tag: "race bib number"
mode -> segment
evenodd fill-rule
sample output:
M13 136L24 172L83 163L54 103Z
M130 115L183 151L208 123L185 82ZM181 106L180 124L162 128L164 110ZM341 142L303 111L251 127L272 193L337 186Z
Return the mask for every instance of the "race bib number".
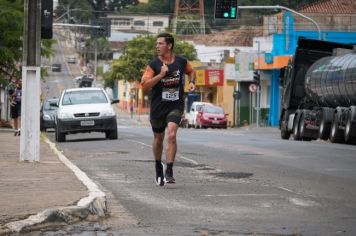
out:
M171 89L163 89L162 94L162 100L165 101L175 101L179 99L179 90L177 89L172 88L174 89L169 88Z

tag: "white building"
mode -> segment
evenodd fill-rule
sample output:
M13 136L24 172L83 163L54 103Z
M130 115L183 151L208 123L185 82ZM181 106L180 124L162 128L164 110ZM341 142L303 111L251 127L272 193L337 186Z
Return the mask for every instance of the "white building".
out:
M112 14L107 16L107 18L111 19L111 32L112 34L116 32L122 31L141 32L145 32L157 34L157 33L162 32L169 26L169 16L167 15L125 15L119 14L121 15L116 15Z

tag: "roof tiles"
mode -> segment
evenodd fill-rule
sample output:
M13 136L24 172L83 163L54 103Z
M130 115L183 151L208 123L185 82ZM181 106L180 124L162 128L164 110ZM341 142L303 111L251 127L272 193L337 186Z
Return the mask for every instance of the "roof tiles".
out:
M308 4L304 6L299 9L299 12L304 13L321 13L326 14L324 13L335 14L356 14L356 1L354 0L321 0L310 4Z

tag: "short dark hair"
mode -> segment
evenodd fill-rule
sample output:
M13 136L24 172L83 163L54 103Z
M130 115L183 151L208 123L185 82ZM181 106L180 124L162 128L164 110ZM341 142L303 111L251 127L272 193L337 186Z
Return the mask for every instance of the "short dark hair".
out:
M171 50L173 50L174 46L174 38L171 34L167 33L161 33L157 35L157 38L162 38L160 37L164 38L166 43L168 44L172 44L172 46Z

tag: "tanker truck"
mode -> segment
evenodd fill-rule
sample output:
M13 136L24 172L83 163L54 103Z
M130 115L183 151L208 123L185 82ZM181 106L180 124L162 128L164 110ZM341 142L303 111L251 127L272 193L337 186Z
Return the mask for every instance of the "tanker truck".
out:
M356 143L356 51L354 45L343 44L318 40L299 38L297 44L296 51L281 77L281 82L283 89L279 126L282 139L289 139L292 134L294 140L307 140L320 139L325 140L329 139L333 143Z

